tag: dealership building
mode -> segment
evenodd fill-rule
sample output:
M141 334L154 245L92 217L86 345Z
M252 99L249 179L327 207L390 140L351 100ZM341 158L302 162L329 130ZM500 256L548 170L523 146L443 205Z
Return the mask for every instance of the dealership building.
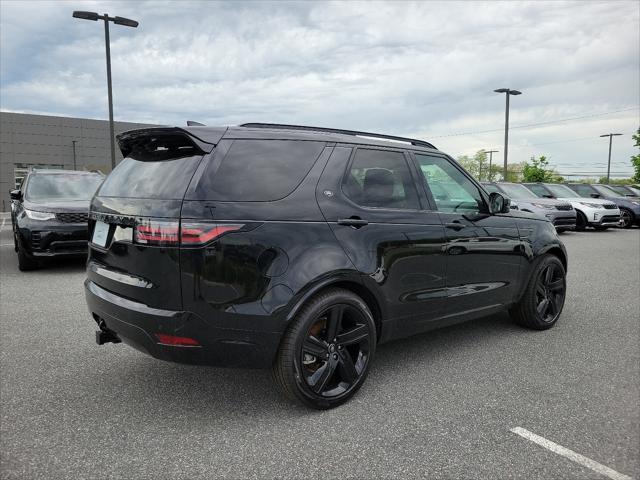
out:
M109 132L109 121L6 112L0 112L0 211L8 211L10 207L9 192L18 187L27 172L34 168L74 169L83 170L99 170L107 174L111 169L111 162ZM131 129L148 126L144 124L123 122L115 122L115 134ZM121 161L122 157L116 144L116 162Z

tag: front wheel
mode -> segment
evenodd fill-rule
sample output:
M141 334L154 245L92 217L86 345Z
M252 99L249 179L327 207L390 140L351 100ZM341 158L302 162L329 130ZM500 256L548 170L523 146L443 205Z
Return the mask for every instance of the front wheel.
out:
M29 271L38 268L38 262L34 259L29 256L25 250L22 245L18 244L17 257L18 255L18 267L20 271Z
M576 225L575 230L578 231L583 231L586 229L588 222L587 224L587 219L585 215L581 212L577 210Z
M621 214L620 227L626 229L631 228L634 222L634 215L631 211L621 207L620 212Z
M376 330L374 320L367 306L361 298L349 291L335 288L321 293L314 297L298 313L284 336L272 370L275 382L287 396L315 409L329 409L339 406L351 398L364 383L374 356L376 344Z
M519 324L526 327L539 330L545 330L555 325L563 309L566 293L566 274L563 264L555 255L546 254L540 258L534 269L526 289L521 299L510 311L512 318Z

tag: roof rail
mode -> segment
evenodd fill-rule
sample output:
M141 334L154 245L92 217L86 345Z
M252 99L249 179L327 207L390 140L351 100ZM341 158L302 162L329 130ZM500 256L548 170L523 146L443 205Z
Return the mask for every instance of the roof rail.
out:
M376 138L377 139L390 140L408 143L415 146L420 146L428 148L437 149L434 145L428 142L420 140L396 136L358 131L319 127L293 125L262 123L246 123L239 126L251 128L282 129L308 131L314 131L341 134L364 137Z

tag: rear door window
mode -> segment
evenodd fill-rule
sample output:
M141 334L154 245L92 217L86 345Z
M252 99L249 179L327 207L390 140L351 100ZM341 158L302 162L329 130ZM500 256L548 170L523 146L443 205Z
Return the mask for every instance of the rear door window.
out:
M406 160L403 154L399 152L359 148L356 152L355 156L343 181L342 189L347 197L360 206L368 207L402 209L419 209L419 205L416 188Z
M219 165L214 160L207 166L198 186L198 192L208 200L231 201L254 201L259 202L280 200L291 194L307 175L325 147L325 142L285 140L235 140Z

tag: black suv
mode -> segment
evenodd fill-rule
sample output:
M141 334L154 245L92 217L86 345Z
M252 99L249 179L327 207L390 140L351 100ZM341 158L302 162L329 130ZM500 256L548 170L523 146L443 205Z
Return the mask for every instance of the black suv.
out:
M427 142L383 135L331 129L265 124L246 124L239 127L221 128L199 127L142 129L118 135L118 142L125 158L108 177L92 201L89 224L91 239L85 286L88 306L100 329L95 333L98 344L122 341L159 359L198 364L272 368L274 378L287 395L315 408L324 409L342 404L358 390L366 378L379 343L509 309L517 323L540 330L554 326L565 302L567 254L551 223L527 213L509 212L509 200L497 193L489 194L456 162Z
M19 190L11 190L11 215L15 250L18 256L18 266L21 271L35 269L42 260L50 257L87 255L88 229L87 219L90 200L104 178L103 174L83 171L55 170L33 170L24 179Z

